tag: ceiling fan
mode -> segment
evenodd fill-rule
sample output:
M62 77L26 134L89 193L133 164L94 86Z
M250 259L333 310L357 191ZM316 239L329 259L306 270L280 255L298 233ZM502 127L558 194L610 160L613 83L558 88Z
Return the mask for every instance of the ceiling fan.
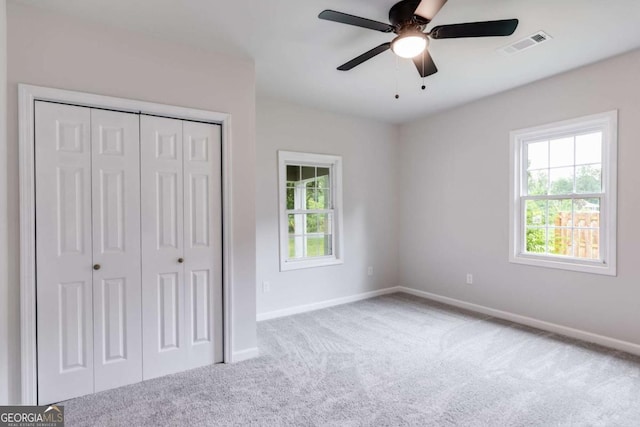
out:
M430 39L502 36L508 36L513 34L518 25L518 19L512 19L435 26L428 33L424 30L448 0L402 0L394 5L389 12L389 24L331 10L325 10L318 15L320 19L346 24L397 35L391 42L384 43L336 68L341 71L347 71L380 54L390 49L399 57L412 59L421 77L425 77L434 74L438 71L436 66L427 49Z

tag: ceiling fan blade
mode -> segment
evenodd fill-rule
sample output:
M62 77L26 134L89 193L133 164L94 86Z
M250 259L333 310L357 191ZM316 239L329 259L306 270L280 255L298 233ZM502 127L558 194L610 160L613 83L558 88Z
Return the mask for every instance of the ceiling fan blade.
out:
M317 16L321 19L336 22L355 26L388 33L393 31L394 27L389 24L384 23L368 19L331 10L324 10Z
M447 0L422 0L415 10L414 14L429 21L429 22L433 20L436 15L442 8L446 4Z
M509 20L504 20L492 21L469 23L446 25L434 27L430 32L430 36L435 39L457 38L474 37L507 36L513 34L519 23L518 19L511 19Z
M337 68L338 70L343 71L348 71L366 61L389 49L392 43L388 42L378 46L363 54L351 60Z
M433 74L439 72L430 54L426 48L423 53L413 58L413 61L421 77L426 77Z

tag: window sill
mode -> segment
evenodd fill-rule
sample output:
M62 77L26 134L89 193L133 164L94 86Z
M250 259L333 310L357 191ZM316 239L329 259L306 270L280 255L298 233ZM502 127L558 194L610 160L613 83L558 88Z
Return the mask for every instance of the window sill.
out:
M565 259L550 257L531 255L520 254L510 256L509 261L513 263L539 267L566 270L587 273L611 276L617 276L615 265L599 262L579 261L574 261L571 259Z
M287 261L281 262L280 269L281 272L295 270L318 267L337 265L343 264L345 262L341 259L332 257L327 258L313 259L297 260Z

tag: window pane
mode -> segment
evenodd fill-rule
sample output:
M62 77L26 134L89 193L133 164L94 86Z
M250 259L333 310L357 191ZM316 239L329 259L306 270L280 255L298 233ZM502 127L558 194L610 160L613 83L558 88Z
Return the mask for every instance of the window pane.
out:
M332 254L331 241L331 235L325 235L323 236L319 236L307 237L306 242L307 240L307 257L322 256L327 256Z
M532 171L528 172L528 182L527 195L546 195L548 191L548 170L547 169L543 170Z
M575 257L583 259L600 259L599 244L599 229L574 229Z
M545 253L546 229L544 228L527 227L526 232L526 246L525 251L531 253Z
M574 221L573 223L574 227L582 227L599 228L600 220L600 199L576 199L573 201L574 207Z
M600 164L596 165L590 165L578 166L576 169L576 193L598 193L602 192L602 172Z
M574 167L566 167L564 168L554 168L550 170L550 187L549 194L553 195L572 194L574 187Z
M319 233L332 234L332 223L331 223L333 214L327 213L323 214L306 214L306 233Z
M300 235L304 234L304 214L288 214L288 230L289 234L293 234Z
M560 200L549 200L548 205L548 225L555 226L568 227L572 226L572 199L562 199Z
M287 186L290 187L295 186L296 182L300 181L300 166L294 165L287 165L286 171L287 175Z
M572 256L572 228L554 228L550 227L548 230L547 251L549 254L566 256Z
M541 200L527 200L526 203L526 224L536 226L542 226L546 224L547 211L547 201Z
M318 220L318 232L321 232L327 234L333 234L333 215L332 213L328 213L326 214L320 214Z
M319 168L321 167L317 168L317 188L329 188L330 186L330 168Z
M289 251L288 258L291 259L304 258L304 246L303 244L304 240L303 236L290 236L288 240L288 247Z
M320 189L318 190L317 191L317 208L320 209L329 209L332 207L331 205L330 190L326 189Z
M287 188L286 191L286 209L295 209L295 191L297 191L293 188Z
M294 258L295 256L295 238L293 237L289 237L288 242L288 249L289 247L288 256L290 258Z
M553 140L551 140L549 148L550 152L550 167L568 166L574 164L574 138L572 137Z
M585 164L602 163L602 132L598 132L585 135L576 136L576 164Z
M527 170L541 169L545 169L549 167L549 155L548 148L549 144L548 141L532 143L527 144Z
M319 256L331 255L331 242L333 213L324 213L322 214L288 214L288 230L289 234L288 249L288 258L307 258Z
M321 215L315 214L307 214L306 217L306 232L309 233L314 233L318 232L318 228L319 216Z
M288 225L288 233L290 234L295 233L295 215L291 214L289 214L287 223Z
M317 199L316 190L310 189L306 189L306 203L305 208L308 209L318 209L317 204Z
M315 177L315 167L303 166L302 167L302 180L307 181L305 180L314 179Z

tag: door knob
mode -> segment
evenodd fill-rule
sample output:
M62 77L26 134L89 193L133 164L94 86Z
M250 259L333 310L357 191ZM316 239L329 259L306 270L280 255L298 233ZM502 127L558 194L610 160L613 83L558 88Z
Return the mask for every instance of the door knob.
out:
M184 258L178 258L178 263L183 263L184 262Z
M100 270L101 267L100 264L94 264L93 267L94 270Z

